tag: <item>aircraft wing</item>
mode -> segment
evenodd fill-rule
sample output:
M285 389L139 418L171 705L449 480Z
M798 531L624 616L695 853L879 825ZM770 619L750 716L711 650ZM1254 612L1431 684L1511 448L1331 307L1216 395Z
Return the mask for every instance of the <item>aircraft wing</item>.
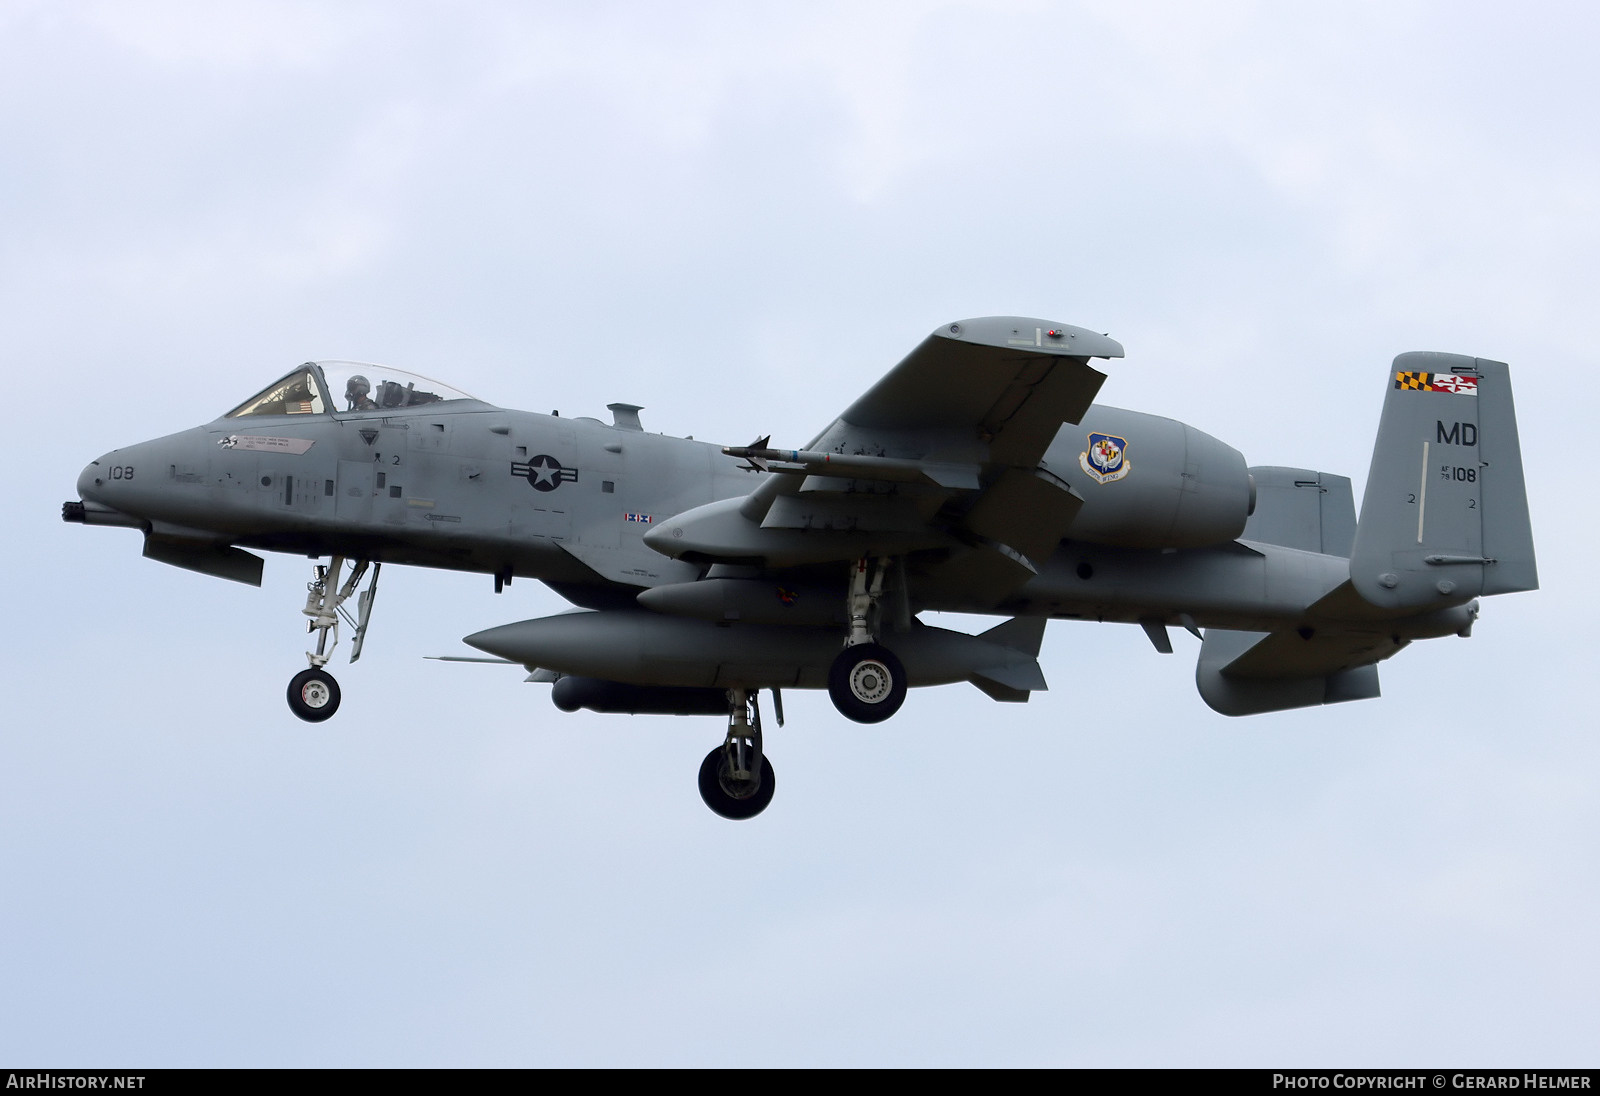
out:
M773 474L737 507L743 522L759 525L762 536L709 513L703 525L685 514L674 520L670 541L665 530L646 539L652 546L675 555L691 551L710 558L758 558L777 566L942 549L937 565L981 599L996 599L1025 582L1056 546L1083 501L1040 461L1063 424L1081 420L1106 377L1089 360L1123 356L1121 344L1099 333L1050 321L993 316L949 324L935 331L801 450L733 446L724 451Z
M1087 364L1090 357L1122 357L1123 349L1114 339L1083 329L1036 319L997 317L954 322L933 332L902 361L845 410L823 438L847 441L853 434L868 435L880 430L946 432L978 438L986 445L992 464L1034 467L1062 424L1079 422L1095 397L1106 376Z

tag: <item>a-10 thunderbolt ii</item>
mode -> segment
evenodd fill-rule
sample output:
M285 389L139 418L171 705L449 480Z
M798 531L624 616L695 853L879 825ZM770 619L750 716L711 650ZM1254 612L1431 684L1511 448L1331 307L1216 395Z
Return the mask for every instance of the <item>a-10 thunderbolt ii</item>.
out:
M1537 588L1537 574L1507 365L1452 353L1404 353L1392 365L1359 522L1348 478L1309 469L1249 466L1237 450L1185 423L1092 402L1106 378L1090 361L1123 356L1118 342L1089 330L1028 318L982 318L943 325L803 448L725 447L643 431L636 405L612 404L613 422L505 410L418 376L350 362L308 362L209 424L107 453L84 469L66 520L142 529L146 557L211 575L259 585L263 548L320 558L304 609L317 644L287 690L290 708L306 721L329 718L341 691L326 669L342 615L354 629L352 661L359 655L383 562L492 574L497 591L516 576L540 579L579 608L474 633L465 642L549 682L562 710L726 715L729 729L701 766L699 787L710 809L728 818L750 818L768 805L776 783L763 741L758 692L769 689L781 724L783 688L825 688L844 717L873 724L896 713L909 687L968 681L998 701L1021 702L1047 684L1036 657L1049 619L1136 623L1166 653L1171 625L1202 635L1196 677L1201 698L1216 711L1239 716L1378 696L1378 665L1415 639L1470 634L1481 596ZM975 636L922 624L923 610L1006 615L1012 619Z

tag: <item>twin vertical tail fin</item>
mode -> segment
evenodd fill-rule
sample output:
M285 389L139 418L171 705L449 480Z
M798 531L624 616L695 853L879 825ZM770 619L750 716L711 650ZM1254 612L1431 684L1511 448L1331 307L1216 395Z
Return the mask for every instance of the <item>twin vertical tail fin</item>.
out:
M1442 353L1408 353L1394 360L1353 546L1350 540L1352 510L1348 480L1302 469L1255 467L1259 504L1246 529L1246 538L1326 554L1350 554L1350 580L1307 608L1308 626L1268 633L1207 629L1195 675L1201 696L1214 711L1233 717L1379 696L1378 664L1414 639L1465 631L1473 619L1468 603L1478 596L1538 588L1538 581L1509 370L1504 363Z
M1414 611L1461 602L1475 596L1536 589L1538 581L1509 369L1505 363L1453 354L1407 352L1394 360L1356 533L1351 561L1351 583L1364 600L1383 609Z

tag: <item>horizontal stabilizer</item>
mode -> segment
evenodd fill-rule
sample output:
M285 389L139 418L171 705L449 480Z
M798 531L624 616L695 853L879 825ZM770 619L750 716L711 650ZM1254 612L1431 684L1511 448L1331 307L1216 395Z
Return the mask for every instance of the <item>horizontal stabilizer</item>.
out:
M1374 663L1393 656L1406 645L1407 641L1395 639L1382 631L1350 631L1306 628L1299 630L1270 633L1241 652L1220 668L1231 677L1239 679L1274 680L1297 677L1320 676ZM1258 635L1262 633L1233 633L1239 635Z
M1310 629L1270 633L1210 629L1206 630L1196 670L1196 684L1205 703L1220 714L1235 716L1285 710L1380 696L1376 663L1404 647L1381 635L1363 632L1316 632Z

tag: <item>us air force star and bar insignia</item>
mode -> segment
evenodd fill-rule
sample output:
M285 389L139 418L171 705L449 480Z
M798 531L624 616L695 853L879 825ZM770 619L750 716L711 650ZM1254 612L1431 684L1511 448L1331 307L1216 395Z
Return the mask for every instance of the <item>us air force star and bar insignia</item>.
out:
M1395 375L1395 389L1450 393L1469 396L1477 396L1478 377L1453 374L1404 371L1398 371Z
M540 453L527 462L513 462L511 466L512 475L526 478L535 489L544 492L554 491L562 482L574 482L578 480L578 470L563 467L554 457Z
M1088 437L1088 447L1080 456L1080 467L1089 475L1102 484L1122 479L1131 471L1131 465L1126 456L1126 440L1120 437L1092 432Z

